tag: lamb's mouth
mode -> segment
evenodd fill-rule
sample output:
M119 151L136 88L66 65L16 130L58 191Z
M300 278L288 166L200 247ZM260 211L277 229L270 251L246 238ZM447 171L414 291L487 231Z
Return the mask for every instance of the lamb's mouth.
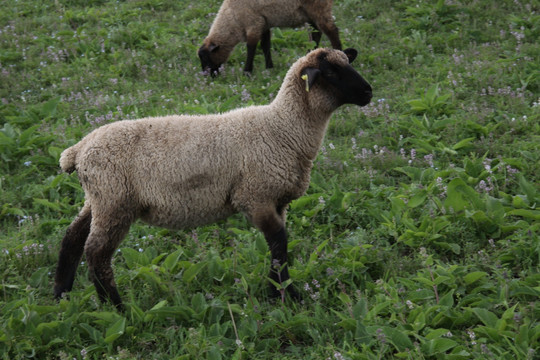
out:
M369 90L361 100L359 104L360 106L364 106L368 105L371 101L372 97L372 92L370 91Z
M207 67L203 67L203 72L204 74L208 74L212 76L213 77L217 76L220 72L220 67L215 67L205 66Z

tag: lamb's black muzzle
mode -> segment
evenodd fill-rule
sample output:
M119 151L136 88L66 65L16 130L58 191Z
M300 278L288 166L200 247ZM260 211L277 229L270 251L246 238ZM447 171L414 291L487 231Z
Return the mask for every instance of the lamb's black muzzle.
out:
M359 101L356 104L360 106L365 106L369 104L372 98L372 92L371 88L368 90L364 91L364 93L359 97Z
M324 80L336 89L336 94L340 105L347 104L355 104L361 106L368 105L372 98L372 86L350 65L342 66L338 66L328 61L324 55L320 59L320 70ZM352 58L350 61L354 60L356 54L351 54Z
M202 71L206 73L208 73L212 76L216 76L219 72L220 65L216 64L211 60L210 53L208 50L201 47L198 52L198 55L200 59L201 63Z
M372 98L372 87L358 72L351 67L346 67L340 77L340 83L339 87L343 96L343 102L363 106L369 104Z

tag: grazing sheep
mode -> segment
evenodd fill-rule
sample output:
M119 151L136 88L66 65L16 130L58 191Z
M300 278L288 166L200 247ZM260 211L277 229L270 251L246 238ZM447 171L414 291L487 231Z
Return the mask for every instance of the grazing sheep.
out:
M369 103L372 96L371 86L348 64L358 55L355 49L344 50L319 49L309 53L291 66L274 101L268 105L247 107L222 114L195 116L169 116L116 122L100 127L63 152L60 159L60 167L67 172L76 171L85 193L85 203L78 216L69 227L62 241L53 294L57 297L71 290L77 266L84 250L91 277L102 302L108 298L121 310L123 306L113 278L111 257L135 220L140 219L150 224L176 229L194 227L223 219L241 211L264 235L270 248L273 267L269 277L276 282L284 282L289 279L287 264L287 237L285 228L286 206L293 200L303 195L309 184L310 171L323 139L332 111L347 103L363 106ZM287 290L291 296L298 297L290 285Z
M198 51L203 71L209 71L213 75L217 73L220 66L225 62L236 45L241 42L247 42L247 59L243 70L250 73L253 68L253 61L257 44L260 40L265 59L266 68L273 68L270 49L271 27L294 27L309 23L317 30L312 37L318 47L321 37L319 30L327 35L333 48L341 50L341 43L339 38L338 29L334 23L332 12L332 0L224 0L212 25L209 34Z

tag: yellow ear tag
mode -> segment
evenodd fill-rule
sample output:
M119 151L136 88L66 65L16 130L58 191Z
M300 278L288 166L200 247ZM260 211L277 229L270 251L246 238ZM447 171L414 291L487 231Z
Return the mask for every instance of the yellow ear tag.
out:
M302 75L301 77L306 83L306 88L305 86L306 92L309 92L309 84L308 75L306 74Z

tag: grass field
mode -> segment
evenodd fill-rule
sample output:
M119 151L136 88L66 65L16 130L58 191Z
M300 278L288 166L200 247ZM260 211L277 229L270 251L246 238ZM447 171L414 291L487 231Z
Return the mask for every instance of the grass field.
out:
M261 51L257 53L252 77L242 74L246 46L238 45L219 78L202 75L196 53L219 7L219 0L45 1L17 0L1 2L0 21L0 344L0 359L532 359L540 358L540 209L540 4L531 0L447 0L443 1L335 0L334 13L344 46L357 48L360 54L353 65L374 87L374 99L368 107L343 106L334 115L312 173L311 185L306 195L291 204L288 215L292 285L303 295L303 302L266 300L269 252L263 236L240 215L210 226L182 231L172 231L136 223L114 257L115 278L128 310L122 314L98 300L83 259L70 297L55 302L51 291L61 237L84 202L77 176L59 172L59 153L98 126L117 120L178 113L199 114L221 112L252 104L266 104L274 98L290 65L313 47L307 28L273 30L272 51L275 67L266 71ZM330 46L325 36L321 46Z

